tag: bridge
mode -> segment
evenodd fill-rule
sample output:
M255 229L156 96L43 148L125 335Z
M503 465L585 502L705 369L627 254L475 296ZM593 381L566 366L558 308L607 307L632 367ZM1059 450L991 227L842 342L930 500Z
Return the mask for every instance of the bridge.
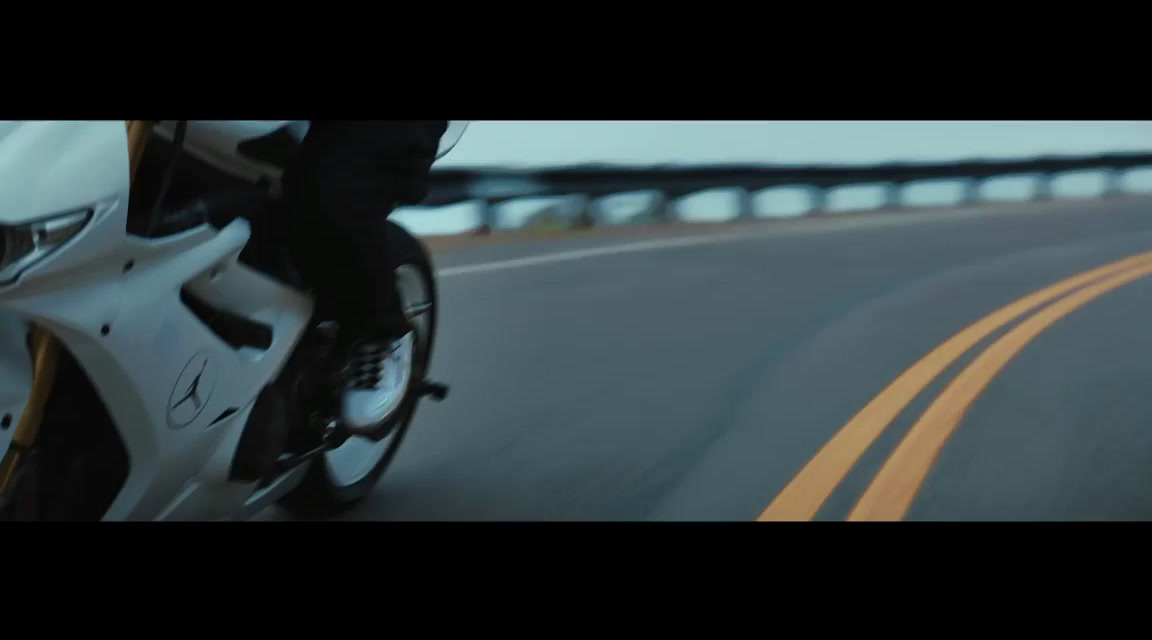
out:
M757 216L752 202L757 191L782 187L803 187L810 191L811 215L825 211L829 190L856 185L886 185L886 208L900 208L903 188L920 181L963 180L966 186L960 204L973 204L980 201L981 186L986 180L1011 176L1032 176L1035 180L1034 200L1051 198L1051 183L1062 174L1094 170L1106 172L1104 196L1119 195L1124 173L1135 168L1152 167L1152 153L1113 153L1088 156L1062 157L1054 156L1013 159L977 159L945 163L896 163L862 166L852 165L766 166L762 165L694 166L660 166L646 167L595 165L537 169L450 169L434 171L431 187L423 206L443 206L472 200L481 205L478 233L487 233L500 228L499 205L510 200L532 197L584 196L585 208L572 219L573 226L593 226L603 222L596 203L604 197L626 192L649 191L658 194L645 217L657 221L675 221L674 203L696 192L724 188L737 189L742 194L738 217L748 219Z

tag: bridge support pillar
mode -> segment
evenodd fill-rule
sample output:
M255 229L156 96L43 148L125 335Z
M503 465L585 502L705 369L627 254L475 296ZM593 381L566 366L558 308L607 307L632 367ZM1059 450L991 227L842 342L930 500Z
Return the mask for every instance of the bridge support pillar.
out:
M575 229L586 229L591 228L597 225L599 220L599 210L600 200L598 197L589 195L577 195L577 203L576 214L573 219L572 226Z
M1036 179L1036 185L1033 198L1036 201L1046 201L1052 199L1052 188L1053 176L1050 174L1039 174Z
M965 205L974 205L980 202L981 198L981 191L983 184L983 180L976 178L967 179L963 184L960 204Z
M649 215L653 221L663 223L676 221L678 217L677 208L677 199L664 191L657 191L654 196L650 210Z
M755 200L756 192L748 189L739 189L737 193L737 218L745 220L755 219L757 216L755 205Z
M814 186L809 188L810 198L810 207L807 215L815 215L825 213L827 209L827 201L828 189L820 186Z
M1125 175L1125 171L1120 169L1111 169L1106 172L1105 177L1105 184L1103 193L1104 197L1117 197L1123 195L1124 191L1123 179Z
M902 194L904 187L904 183L894 182L887 184L885 188L885 197L882 207L886 209L899 209L902 205Z
M478 201L478 213L479 223L477 227L473 232L474 235L489 235L499 228L499 206L505 200L494 198L483 198Z

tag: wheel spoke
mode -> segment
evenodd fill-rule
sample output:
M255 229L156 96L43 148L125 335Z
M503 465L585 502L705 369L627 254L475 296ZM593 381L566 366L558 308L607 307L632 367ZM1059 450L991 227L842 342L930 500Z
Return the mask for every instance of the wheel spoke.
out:
M405 308L405 313L409 318L413 318L425 314L430 311L432 307L432 303L417 303L409 306Z

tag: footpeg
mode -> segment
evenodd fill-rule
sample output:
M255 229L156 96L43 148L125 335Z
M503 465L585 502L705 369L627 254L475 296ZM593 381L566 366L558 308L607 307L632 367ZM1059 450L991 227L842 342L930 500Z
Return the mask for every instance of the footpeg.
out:
M338 433L365 438L375 441L379 441L391 434L397 425L393 417L389 417L377 425L365 428L355 428L339 423L334 430ZM423 380L415 390L417 398L428 396L438 402L447 397L449 390L447 385L427 380Z
M444 384L435 382L428 380L424 380L419 389L419 397L430 396L436 402L444 400L447 396L449 392L449 387Z

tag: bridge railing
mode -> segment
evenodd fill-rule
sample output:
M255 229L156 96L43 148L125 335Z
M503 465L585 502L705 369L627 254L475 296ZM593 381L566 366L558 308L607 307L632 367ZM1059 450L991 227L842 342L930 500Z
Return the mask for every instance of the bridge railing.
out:
M810 215L825 212L828 191L844 186L887 184L885 207L900 207L902 189L913 182L959 180L967 182L960 204L978 202L981 184L989 179L1016 176L1035 176L1034 200L1050 198L1052 180L1061 174L1096 170L1105 172L1104 197L1122 193L1122 177L1131 169L1152 167L1152 152L1099 154L1087 156L1047 156L1016 159L979 159L941 163L891 163L872 165L822 165L788 166L779 165L641 166L584 165L537 169L486 168L434 170L428 195L422 206L443 206L469 201L480 204L480 234L500 229L498 205L514 199L581 196L587 205L570 221L575 226L588 226L603 223L595 208L598 199L619 193L649 191L657 193L652 219L673 221L671 203L694 193L723 188L743 191L738 217L753 217L752 195L761 190L783 187L803 187L811 191Z

